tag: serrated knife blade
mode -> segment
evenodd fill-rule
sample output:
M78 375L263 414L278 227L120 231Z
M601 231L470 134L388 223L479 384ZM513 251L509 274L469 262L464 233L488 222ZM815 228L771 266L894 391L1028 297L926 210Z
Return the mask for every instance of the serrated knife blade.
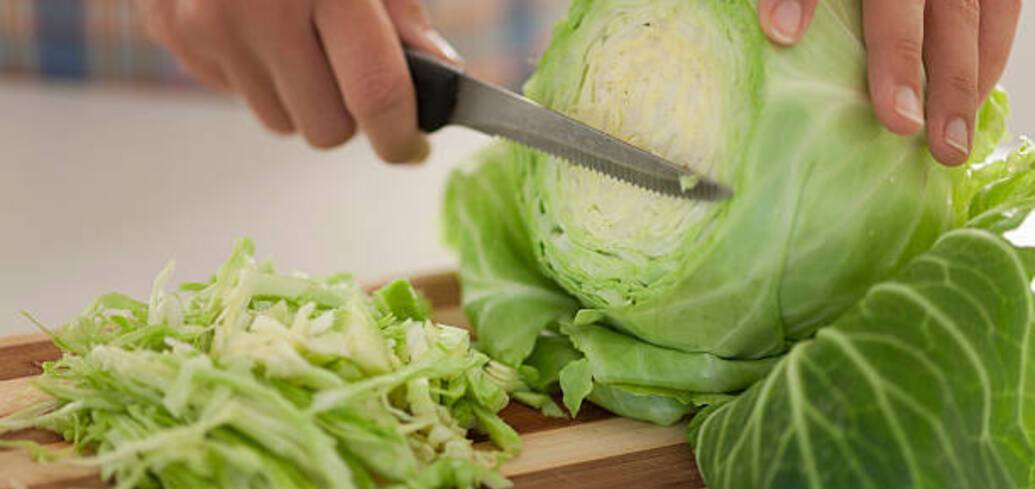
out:
M669 161L502 88L475 79L425 54L407 50L406 55L417 93L420 127L429 133L447 124L457 124L533 147L573 163L648 190L675 197L711 201L731 197L732 191L690 168Z

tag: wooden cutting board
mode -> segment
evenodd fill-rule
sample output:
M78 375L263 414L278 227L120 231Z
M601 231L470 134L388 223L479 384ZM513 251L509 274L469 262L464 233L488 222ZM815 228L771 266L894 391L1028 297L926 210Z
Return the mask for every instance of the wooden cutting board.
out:
M686 440L685 422L672 427L661 427L616 417L593 405L585 405L576 420L562 420L544 417L536 411L514 402L502 411L502 417L522 435L524 446L522 454L507 463L502 470L519 488L660 488L665 487L704 488ZM40 373L39 363L60 357L60 351L44 336L40 334L0 338L0 417L37 400L42 394L32 388L31 378ZM83 488L108 488L94 469L60 464L36 464L23 450L0 450L0 489L6 489L20 483L31 489L70 487ZM455 274L446 273L419 277L412 281L431 301L435 309L435 320L441 323L466 326L467 321L459 305L459 286ZM40 430L27 430L2 436L3 439L28 439L56 447L66 446L58 435Z

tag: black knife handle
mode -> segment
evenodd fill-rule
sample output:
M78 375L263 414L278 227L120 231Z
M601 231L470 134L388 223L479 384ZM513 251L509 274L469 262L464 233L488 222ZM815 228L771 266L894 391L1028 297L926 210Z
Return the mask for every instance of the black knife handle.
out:
M419 128L426 133L433 132L448 124L456 104L458 90L461 73L455 68L429 55L406 48L405 54L409 69L416 93Z

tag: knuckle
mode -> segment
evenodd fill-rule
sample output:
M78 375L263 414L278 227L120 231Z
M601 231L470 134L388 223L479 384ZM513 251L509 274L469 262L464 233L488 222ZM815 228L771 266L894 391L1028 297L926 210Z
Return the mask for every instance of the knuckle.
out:
M975 28L979 25L980 15L980 4L979 0L943 0L956 16L964 22L967 27Z
M353 89L356 94L350 108L360 117L364 118L388 111L404 103L406 94L409 87L409 81L402 75L386 68L374 68L368 70L354 81Z
M896 61L905 64L911 64L918 65L922 57L923 49L923 42L920 38L908 36L898 38L894 41L889 48L895 57Z
M251 19L251 23L256 35L271 40L279 39L281 35L302 33L311 28L307 21L309 18L309 14L305 7L306 3L295 0L268 0L256 2L253 0L254 13Z
M925 13L925 9L928 7L928 3L932 0L899 0L902 8L900 12L904 15L908 15L912 18L922 19Z
M976 101L977 93L977 84L973 76L961 74L955 74L947 77L947 83L954 93L965 98L969 101Z
M258 44L264 46L271 51L287 56L297 56L299 48L305 45L307 38L312 36L309 25L305 21L291 22L278 21L274 18L269 18L257 25L253 37L257 39Z

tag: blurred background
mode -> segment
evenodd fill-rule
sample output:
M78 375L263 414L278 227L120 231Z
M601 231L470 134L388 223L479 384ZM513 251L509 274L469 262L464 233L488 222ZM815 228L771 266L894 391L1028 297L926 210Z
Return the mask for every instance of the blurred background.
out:
M0 336L34 330L18 313L25 309L50 325L58 325L102 293L114 290L145 296L154 275L170 259L176 258L178 281L204 279L224 260L235 237L254 237L259 255L274 258L281 268L321 273L352 271L363 283L453 268L453 258L439 240L438 217L441 191L449 172L489 140L463 129L446 129L434 135L431 160L419 167L392 167L379 163L362 138L332 152L311 150L298 138L276 137L263 130L239 101L203 90L183 74L169 54L147 40L130 0L0 0ZM530 74L554 24L568 4L560 0L428 0L434 23L466 59L470 73L515 89ZM1012 57L1002 84L1012 93L1012 132L1035 135L1035 11L1026 8Z

